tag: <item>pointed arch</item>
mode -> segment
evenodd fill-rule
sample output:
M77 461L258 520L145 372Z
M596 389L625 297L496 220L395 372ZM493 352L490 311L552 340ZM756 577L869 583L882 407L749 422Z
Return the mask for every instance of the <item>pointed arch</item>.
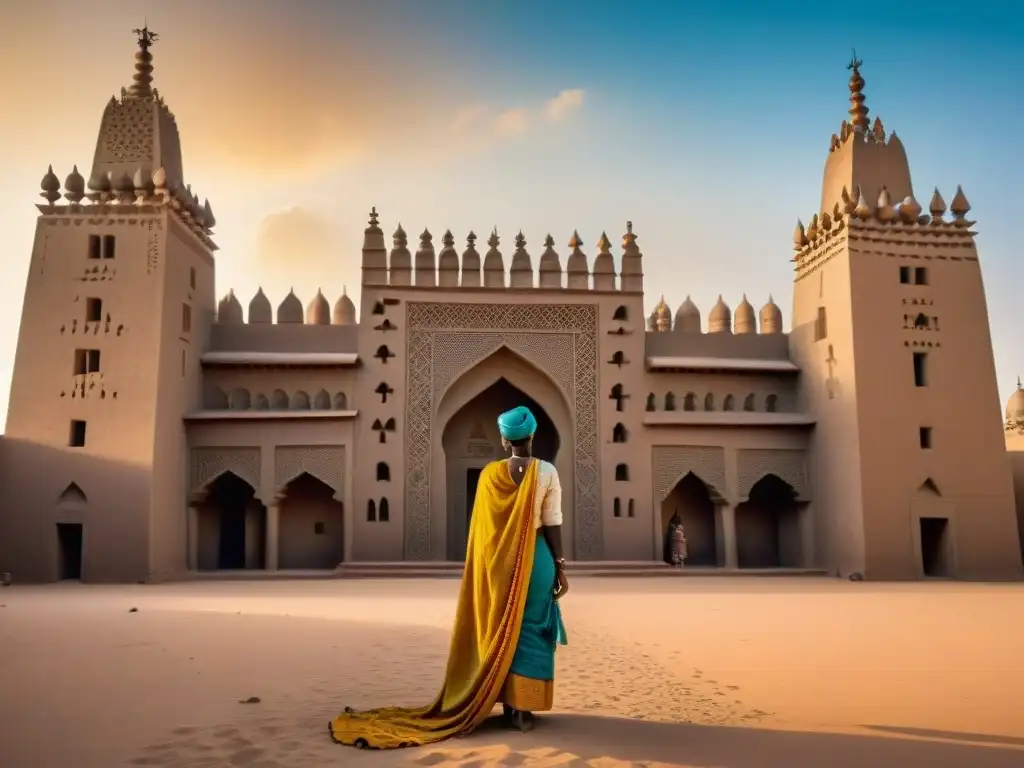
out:
M253 408L257 410L268 410L270 407L270 403L266 395L259 393L256 397L253 403Z
M613 428L612 433L612 443L625 443L627 438L627 431L625 427L622 423L616 423Z
M272 410L287 410L289 407L289 398L286 392L280 389L275 389L272 394L270 400L270 405Z
M755 411L755 396L752 392L745 397L743 405L743 410L747 412L751 412Z
M709 392L705 395L704 404L704 410L709 412L714 410L714 397L713 393Z
M339 391L334 395L333 402L333 406L335 410L348 410L347 395L343 392Z
M367 521L372 522L377 522L377 514L376 503L374 499L369 499L367 503Z
M389 465L385 462L382 461L377 463L376 470L376 477L377 481L390 481L391 477Z
M688 411L691 412L696 410L696 395L692 392L688 392L684 397L684 411Z
M232 390L229 396L229 406L230 410L249 410L251 407L251 395L248 389L241 387Z
M727 394L723 402L723 411L733 411L735 407L734 402L735 404L734 396L731 394Z
M215 386L208 386L204 393L204 408L210 410L227 410L229 403L228 395L222 388Z
M621 517L621 501L619 497L615 497L613 501L613 517Z
M317 410L330 410L332 404L331 397L327 391L322 389L314 396L313 408Z
M88 501L86 495L77 483L71 482L63 491L58 498L57 505L66 507L71 506L79 507L87 505Z
M389 522L390 515L389 510L389 503L387 497L382 497L378 509L378 522Z
M298 390L291 399L290 406L292 410L308 410L312 407L308 393L302 390Z

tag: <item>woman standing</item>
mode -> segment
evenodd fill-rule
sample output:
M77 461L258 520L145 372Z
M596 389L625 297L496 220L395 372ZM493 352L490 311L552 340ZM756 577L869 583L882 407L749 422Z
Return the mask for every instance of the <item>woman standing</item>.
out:
M665 539L666 561L674 567L682 567L688 554L684 529L677 511L670 519Z
M502 702L506 718L522 731L533 728L534 712L550 710L553 703L555 646L567 642L558 602L568 591L561 540L561 487L554 465L532 458L531 449L538 422L530 410L521 406L498 416L502 444L510 458L488 464L481 473L471 518L466 558L445 677L439 694L431 705L419 708L386 708L357 712L348 708L328 725L332 738L338 743L365 748L385 749L428 744L469 733L487 718L496 703Z

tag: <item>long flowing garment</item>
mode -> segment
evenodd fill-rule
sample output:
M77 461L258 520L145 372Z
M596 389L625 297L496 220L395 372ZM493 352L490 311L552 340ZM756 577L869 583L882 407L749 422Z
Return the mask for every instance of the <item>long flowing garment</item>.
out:
M489 717L493 708L500 700L517 709L542 711L552 706L555 642L566 642L559 608L554 601L555 563L547 544L537 530L534 517L539 462L532 460L519 487L511 477L506 462L490 463L481 473L470 524L465 568L461 584L445 676L439 694L429 706L415 708L390 707L363 711L346 710L328 724L334 742L377 749L424 745L469 733Z

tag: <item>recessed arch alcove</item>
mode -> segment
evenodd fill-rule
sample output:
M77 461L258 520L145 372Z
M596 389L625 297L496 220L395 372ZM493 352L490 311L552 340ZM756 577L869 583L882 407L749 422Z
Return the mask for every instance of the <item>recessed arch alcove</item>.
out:
M534 454L555 464L563 488L573 488L574 435L572 413L564 393L540 368L506 347L501 347L456 378L440 397L434 422L437 427L432 435L431 456L431 550L453 560L464 557L471 489L480 470L490 461L503 458L496 421L501 412L517 405L526 405L534 411L539 423ZM570 558L573 539L573 495L563 492L563 540Z
M256 494L256 490L249 482L227 469L208 481L197 491L197 566L199 570L235 570L263 568L265 561L266 509Z

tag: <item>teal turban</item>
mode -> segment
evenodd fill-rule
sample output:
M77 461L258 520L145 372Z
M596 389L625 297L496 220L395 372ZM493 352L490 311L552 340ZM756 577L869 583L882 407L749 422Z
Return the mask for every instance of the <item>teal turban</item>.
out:
M505 439L511 442L521 441L533 435L537 428L537 421L530 409L524 406L519 406L500 415L497 420L500 434Z

